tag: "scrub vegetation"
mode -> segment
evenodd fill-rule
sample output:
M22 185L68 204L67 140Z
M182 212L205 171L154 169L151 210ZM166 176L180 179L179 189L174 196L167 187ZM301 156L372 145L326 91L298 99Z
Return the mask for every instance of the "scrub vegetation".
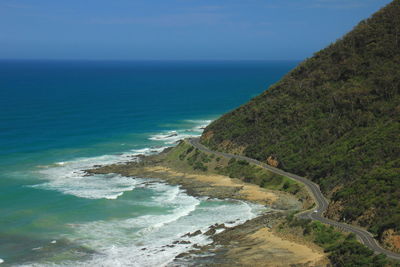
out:
M184 141L180 143L177 147L168 152L166 160L177 169L185 169L188 171L198 171L202 173L213 173L228 176L231 178L236 178L249 183L256 184L263 188L267 189L283 191L297 196L302 202L306 201L310 206L311 200L304 186L293 180L287 177L275 174L255 165L243 160L228 159L214 155L216 154L207 153L203 152Z

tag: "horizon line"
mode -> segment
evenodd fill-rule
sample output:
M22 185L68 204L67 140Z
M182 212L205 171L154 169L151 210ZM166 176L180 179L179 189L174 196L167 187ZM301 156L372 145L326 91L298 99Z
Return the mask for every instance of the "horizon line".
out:
M69 59L58 58L60 59L54 58L0 58L0 61L103 61L126 62L135 62L133 61L140 62L150 61L165 62L171 61L180 62L206 62L215 61L222 62L227 61L225 62L240 61L260 61L258 62L267 61L302 61L307 58L301 59L82 59Z

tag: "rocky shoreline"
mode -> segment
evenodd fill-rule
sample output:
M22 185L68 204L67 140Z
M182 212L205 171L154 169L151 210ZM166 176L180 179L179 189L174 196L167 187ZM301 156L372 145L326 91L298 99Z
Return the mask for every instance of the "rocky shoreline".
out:
M302 203L293 195L283 192L263 189L256 185L244 182L238 179L230 178L226 176L220 175L187 171L177 168L164 160L163 156L170 150L167 149L159 154L151 156L139 156L139 160L120 164L115 164L103 166L95 166L95 169L86 170L87 175L116 173L125 176L147 178L158 178L172 185L178 185L185 190L187 194L197 197L206 197L222 199L235 199L248 201L259 204L266 205L274 209L281 210L298 210L302 208Z
M158 155L148 156L141 156L139 160L121 164L116 164L105 166L98 166L94 169L86 171L88 175L115 173L126 176L146 178L157 178L174 185L178 185L190 195L198 197L206 197L224 199L234 199L247 201L272 207L272 209L263 214L240 225L229 227L222 225L213 225L203 233L199 230L192 233L186 233L188 237L202 234L208 236L213 242L209 245L201 246L194 244L190 251L180 254L167 266L297 266L325 266L327 261L325 256L321 249L310 244L302 244L283 238L274 230L274 226L281 222L289 212L302 209L302 203L292 195L284 192L263 189L256 185L243 182L243 181L216 174L195 172L180 168L164 159L171 149L167 149Z
M277 211L271 211L246 222L243 224L230 228L224 228L225 230L211 236L213 242L207 246L197 247L189 252L178 255L172 263L168 267L185 266L277 266L327 266L327 261L321 252L318 247L309 244L305 245L296 243L291 240L286 240L278 235L273 228L284 219L281 212Z

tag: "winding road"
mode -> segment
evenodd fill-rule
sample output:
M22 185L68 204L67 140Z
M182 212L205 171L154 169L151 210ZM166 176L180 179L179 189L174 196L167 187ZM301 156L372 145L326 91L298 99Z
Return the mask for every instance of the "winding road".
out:
M299 217L303 218L307 218L331 225L346 231L354 233L363 244L375 252L384 254L388 257L396 260L400 260L400 254L395 253L382 248L370 232L358 227L339 222L323 217L324 213L328 207L329 202L322 194L318 185L311 181L303 177L278 169L254 159L243 156L230 154L211 150L206 147L199 142L199 138L188 138L188 143L202 151L215 154L221 156L243 160L252 163L268 170L274 173L288 177L304 184L314 199L317 205L317 208L310 211L307 211L300 213Z

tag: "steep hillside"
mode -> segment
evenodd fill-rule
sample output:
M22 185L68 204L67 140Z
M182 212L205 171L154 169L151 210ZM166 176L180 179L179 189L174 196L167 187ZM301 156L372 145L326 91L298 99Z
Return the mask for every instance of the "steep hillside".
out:
M216 120L206 128L201 139L202 143L213 149L241 154L274 164L279 164L280 168L308 177L320 184L325 194L332 199L328 214L331 218L365 226L389 243L393 250L400 250L400 198L400 0L395 0L370 18L362 22L352 31L342 38L303 62L276 84L246 104Z

